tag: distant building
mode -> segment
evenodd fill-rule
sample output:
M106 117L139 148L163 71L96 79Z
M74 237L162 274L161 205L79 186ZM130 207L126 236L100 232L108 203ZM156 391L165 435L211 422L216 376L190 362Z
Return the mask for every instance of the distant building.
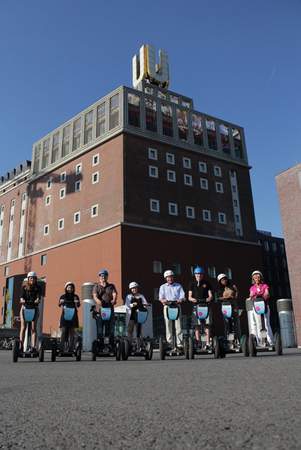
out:
M279 198L281 215L286 248L289 274L295 318L298 346L301 346L301 277L300 273L301 267L301 164L299 164L281 173L276 177L276 181Z

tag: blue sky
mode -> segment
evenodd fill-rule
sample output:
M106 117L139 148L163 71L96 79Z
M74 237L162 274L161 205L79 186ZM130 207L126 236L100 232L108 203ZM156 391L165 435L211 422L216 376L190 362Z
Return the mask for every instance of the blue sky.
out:
M143 43L149 43L168 52L171 76L171 90L193 97L196 109L244 126L250 165L257 226L281 236L282 232L274 175L300 162L301 81L301 2L297 0L238 0L154 1L54 0L49 1L33 0L3 0L0 4L0 131L1 135L0 172L4 173L25 159L30 159L32 143L120 84L131 85L131 58Z

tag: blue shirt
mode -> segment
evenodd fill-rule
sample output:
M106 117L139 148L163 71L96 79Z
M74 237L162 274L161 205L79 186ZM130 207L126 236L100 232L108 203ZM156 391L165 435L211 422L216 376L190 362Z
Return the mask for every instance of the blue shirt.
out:
M176 301L182 300L185 298L185 294L182 285L178 283L173 282L175 283L170 284L166 283L160 286L159 295L159 300Z

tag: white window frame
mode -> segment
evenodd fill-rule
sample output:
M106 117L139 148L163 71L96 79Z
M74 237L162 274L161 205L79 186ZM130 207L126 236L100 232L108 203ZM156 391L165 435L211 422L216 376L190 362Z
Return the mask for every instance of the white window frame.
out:
M199 164L199 172L202 173L207 173L207 163L205 162L200 161Z
M149 177L155 178L159 178L158 169L158 167L157 166L153 166L149 165L148 167ZM154 171L154 173L151 172Z
M63 230L64 228L64 218L62 218L58 219L58 221L57 226L59 231ZM59 224L62 222L62 225Z
M93 205L91 207L91 218L97 217L98 215L99 209L99 205L97 204ZM93 213L93 209L96 208L96 213Z
M152 199L151 197L150 202L150 210L151 212L160 213L160 201L156 199ZM156 205L155 207L153 206Z
M65 198L66 196L66 188L64 187L65 188L61 188L59 192L59 196L60 200Z
M81 182L82 181L78 180L74 182L76 183L75 184L74 186L75 192L80 192L81 190Z
M193 186L193 180L191 175L189 174L184 174L184 184L188 186ZM186 181L189 180L188 182Z
M99 153L95 154L92 156L92 165L93 167L98 165L99 163Z
M80 163L76 165L75 170L75 174L78 175L82 173L82 163Z
M44 225L43 234L45 236L49 235L49 224L45 224L47 225Z
M209 189L208 186L208 179L204 178L200 178L200 188L204 190L208 190ZM202 185L203 181L205 184L205 186Z
M185 157L183 157L183 168L187 169L191 169L192 165L191 167L191 158Z
M99 183L99 171L92 173L92 179L91 177L92 183L92 184L96 184ZM94 180L94 176L96 175L96 180Z
M176 182L176 172L173 170L167 170L167 181L172 182L176 183L174 182Z
M148 148L148 159L154 160L158 160L158 153L157 149L152 148Z
M163 266L161 261L153 261L153 273L157 273L161 274L162 272L162 268Z
M195 207L190 206L186 206L185 208L186 212L186 217L190 219L195 219Z
M171 165L175 165L175 155L172 153L168 153L170 152L166 153L166 163Z
M220 166L215 165L214 168L214 175L217 177L222 177L222 171Z
M169 215L176 216L178 216L178 204L173 202L168 202L168 211ZM176 210L174 211L173 212L173 207Z
M215 188L217 193L222 193L220 194L224 193L224 189L223 184L222 182L215 182Z
M66 176L66 171L62 172L60 174L60 181L61 183L66 181L67 175Z
M211 211L206 209L203 209L202 211L202 215L203 221L207 222L211 222L212 220ZM208 214L208 218L207 216Z
M74 224L79 224L81 219L81 215L80 211L78 211L74 213L74 221L73 219ZM78 214L79 220L76 220L76 217Z
M51 204L51 195L47 195L45 198L45 205L48 206Z
M46 189L48 190L51 189L52 185L52 177L50 177L47 181L47 185ZM24 200L23 197L22 195L22 200Z
M224 212L218 212L218 221L219 223L224 225L227 224L227 220L226 215Z

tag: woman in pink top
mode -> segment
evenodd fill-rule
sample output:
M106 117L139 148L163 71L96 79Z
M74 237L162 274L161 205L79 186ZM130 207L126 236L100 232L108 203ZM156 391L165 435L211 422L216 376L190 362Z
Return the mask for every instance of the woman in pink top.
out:
M264 283L263 276L261 272L256 270L252 274L252 285L250 288L250 298L254 301L257 297L262 298L266 301L266 312L264 315L265 327L267 331L267 339L269 344L273 346L273 335L270 324L270 309L268 305L268 301L270 296L269 291L269 286ZM261 327L261 317L256 313L253 308L253 322L255 326L254 330L250 330L250 333L255 334L258 343L260 339L259 339Z

